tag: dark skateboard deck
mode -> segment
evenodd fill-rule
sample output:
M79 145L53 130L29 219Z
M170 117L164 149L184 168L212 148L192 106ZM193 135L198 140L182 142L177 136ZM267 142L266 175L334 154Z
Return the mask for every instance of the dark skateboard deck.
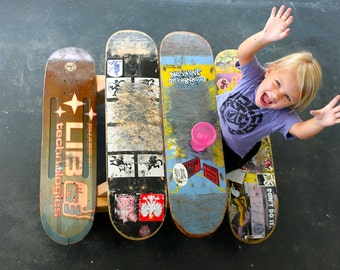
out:
M274 165L270 137L263 138L261 147L257 154L245 165L239 170L227 174L228 182L228 211L229 221L232 232L238 240L248 243L258 243L268 239L273 232L277 223L278 211L278 199L276 182L275 178ZM219 53L215 59L218 93L222 94L230 91L236 86L242 75L240 70L234 66L237 60L237 50L226 50Z
M120 234L126 238L134 240L142 240L153 236L160 228L165 218L167 197L166 192L164 149L162 130L162 113L161 109L158 64L158 54L155 42L147 35L139 31L125 30L114 33L108 40L106 47L106 130L107 164L108 197L110 217L114 227Z
M40 211L43 228L52 240L65 245L75 243L83 239L91 228L94 218L96 203L96 161L97 157L96 144L96 77L94 61L90 55L82 49L69 47L55 51L49 58L46 65L43 100L42 127L41 167L40 188Z
M188 32L173 32L163 38L160 48L160 65L163 106L164 129L169 207L173 219L179 230L187 236L196 237L201 237L209 235L217 229L223 220L225 214L227 201L226 190L227 190L221 138L216 109L216 93L214 61L210 46L204 38L196 34ZM191 131L194 125L199 122L207 122L215 126L217 137L215 143L202 151L194 151L191 145Z

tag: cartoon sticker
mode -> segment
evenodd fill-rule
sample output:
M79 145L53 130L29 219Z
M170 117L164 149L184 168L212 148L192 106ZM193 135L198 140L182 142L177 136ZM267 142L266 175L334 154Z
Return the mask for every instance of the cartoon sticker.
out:
M162 155L152 154L141 154L139 155L138 156L138 177L164 177L164 163Z
M109 155L108 158L108 175L109 179L114 178L130 177L134 177L135 175L135 170L134 163L135 163L134 159L134 155L125 154L119 154L117 155Z

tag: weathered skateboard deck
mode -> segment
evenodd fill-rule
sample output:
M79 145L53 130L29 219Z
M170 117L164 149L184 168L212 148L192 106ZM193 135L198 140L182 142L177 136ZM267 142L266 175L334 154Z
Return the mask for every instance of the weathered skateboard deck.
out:
M41 167L40 188L40 211L42 224L44 229L51 239L63 245L75 243L83 239L91 228L94 218L96 203L96 162L97 158L96 139L96 77L94 61L86 51L78 48L69 47L57 50L49 58L46 65L43 100L42 127Z
M159 230L165 218L167 197L166 192L164 149L162 130L162 112L161 108L158 65L158 54L155 42L147 35L139 31L123 30L115 33L109 38L106 47L106 136L107 158L107 171L109 210L111 220L116 230L126 238L134 240L141 240L149 238Z
M226 182L221 138L216 109L216 93L214 60L210 46L206 40L197 34L186 32L173 32L163 38L160 48L160 64L163 105L164 132L166 152L166 160L169 208L174 222L183 234L193 237L202 237L213 233L219 226L223 220L225 214L227 198L226 193ZM213 145L200 152L194 151L191 146L191 131L194 125L199 122L207 122L213 125L217 132L217 139Z
M267 239L273 232L277 222L278 212L278 199L270 137L263 138L261 147L256 155L245 165L239 170L227 174L228 182L228 209L229 221L232 232L238 240L248 243L258 243ZM237 50L226 50L219 53L215 59L215 63L217 78L217 85L219 94L225 93L231 91L237 84L241 77L241 71L235 65L237 59Z

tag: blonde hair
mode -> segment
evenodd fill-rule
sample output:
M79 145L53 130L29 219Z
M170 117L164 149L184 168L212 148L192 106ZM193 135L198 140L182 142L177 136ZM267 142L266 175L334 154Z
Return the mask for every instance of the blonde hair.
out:
M267 62L266 66L274 65L273 66L274 69L292 69L296 71L299 88L299 97L297 103L292 106L291 109L300 111L304 109L312 102L316 95L317 91L321 84L322 76L322 71L320 66L317 60L313 56L310 52L303 51L301 52L293 53L268 64Z

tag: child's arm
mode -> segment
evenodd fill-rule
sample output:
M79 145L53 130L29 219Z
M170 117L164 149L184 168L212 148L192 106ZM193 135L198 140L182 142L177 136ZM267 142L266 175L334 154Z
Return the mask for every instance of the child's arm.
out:
M317 110L313 110L309 113L314 117L306 121L298 122L292 126L289 132L293 135L301 139L307 139L317 134L322 131L326 127L331 126L340 123L340 105L336 105L340 102L340 95L337 95L330 103L321 109Z
M245 65L251 61L256 53L261 49L267 45L275 41L281 40L288 36L290 29L288 27L294 20L293 16L290 15L293 9L289 8L285 10L285 6L282 5L276 15L276 7L273 7L271 14L263 30L253 35L240 44L238 50L238 54L239 62L241 66Z

